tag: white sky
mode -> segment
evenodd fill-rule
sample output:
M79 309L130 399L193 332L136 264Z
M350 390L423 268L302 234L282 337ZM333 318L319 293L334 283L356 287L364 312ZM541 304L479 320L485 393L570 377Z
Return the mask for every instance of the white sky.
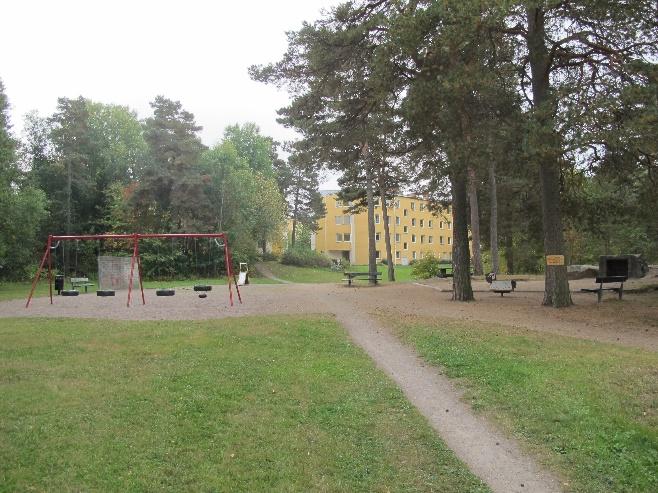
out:
M54 111L58 97L84 97L100 102L127 105L143 118L150 114L149 102L158 94L180 101L185 109L194 113L197 123L204 127L201 135L206 146L218 142L226 125L251 121L260 126L262 133L281 141L294 138L295 134L276 123L276 110L288 103L287 92L250 80L246 69L251 65L278 61L287 48L286 31L299 29L303 20L312 21L319 17L320 10L339 4L339 0L256 0L250 1L212 0L162 1L144 0L11 0L3 5L3 20L0 32L0 72L11 107L12 122L15 133L21 134L23 115L35 109L44 117ZM329 177L321 188L335 188L335 178Z

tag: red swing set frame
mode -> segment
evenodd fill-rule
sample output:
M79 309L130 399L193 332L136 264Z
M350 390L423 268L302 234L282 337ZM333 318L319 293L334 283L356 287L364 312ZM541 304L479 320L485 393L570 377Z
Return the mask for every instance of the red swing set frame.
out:
M226 233L179 233L145 234L136 233L132 234L112 234L90 235L49 235L44 253L29 294L25 307L28 308L33 297L34 291L43 271L47 267L49 286L50 304L53 304L53 281L51 248L54 242L76 240L91 241L108 239L115 240L133 240L133 251L131 259L131 266L128 292L127 307L130 307L132 298L132 288L136 264L143 306L146 305L142 280L141 261L139 250L139 240L144 239L162 239L207 238L222 239L224 244L224 256L227 273L230 305L233 306L233 300L232 281L235 285L239 302L242 303L239 287L232 268L232 261Z

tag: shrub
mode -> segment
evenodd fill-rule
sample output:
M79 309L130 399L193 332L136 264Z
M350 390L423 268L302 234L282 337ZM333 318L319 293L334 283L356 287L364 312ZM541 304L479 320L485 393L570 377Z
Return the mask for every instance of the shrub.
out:
M427 279L438 276L440 266L440 261L433 253L427 253L422 259L418 259L413 262L412 275L414 278Z
M331 261L328 257L313 250L304 248L291 248L282 255L281 263L287 265L291 265L303 267L331 267Z

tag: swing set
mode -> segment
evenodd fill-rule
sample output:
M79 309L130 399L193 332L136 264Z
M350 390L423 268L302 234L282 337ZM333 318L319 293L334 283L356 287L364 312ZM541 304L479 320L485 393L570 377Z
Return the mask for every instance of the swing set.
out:
M130 271L128 287L127 306L131 306L134 277L136 270L141 293L142 305L146 304L142 280L142 267L139 248L140 240L145 239L194 239L207 238L214 241L219 247L224 246L224 259L227 272L230 305L233 306L233 291L232 284L234 283L239 302L242 303L239 287L232 266L232 260L227 237L225 233L168 233L142 234L129 234L74 235L49 235L44 253L31 288L26 304L27 309L30 304L36 287L44 270L47 270L49 285L50 304L53 304L53 252L58 246L60 242L73 241L127 240L132 242L132 254L130 262ZM213 288L207 285L196 285L193 290L202 292L198 297L205 297L206 292ZM171 289L160 289L155 291L157 296L173 296L175 292ZM97 295L108 296L108 292L98 290Z

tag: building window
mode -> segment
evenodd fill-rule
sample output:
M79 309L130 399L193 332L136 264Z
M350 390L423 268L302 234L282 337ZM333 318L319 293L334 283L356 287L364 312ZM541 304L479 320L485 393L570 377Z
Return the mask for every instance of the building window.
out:
M400 251L396 251L396 259L400 259Z
M343 207L343 202L339 200L336 200L335 204L337 208L339 208Z
M411 210L414 210L415 212L415 202L411 202Z
M430 235L428 238L428 242L429 244L433 244L433 236Z
M400 203L399 200L396 200L395 203L395 208L399 208L400 207Z
M428 227L431 228L433 227L433 222L430 218L430 220L428 220Z
M451 237L447 237L447 244L450 245L451 243Z
M414 218L413 217L411 223L412 227L415 227L416 225L416 219Z
M403 216L407 217L408 215L408 211L407 209L403 209Z
M396 233L395 236L395 242L398 243L400 242L401 236L399 233Z
M380 251L378 250L376 250L376 259L380 259Z
M408 243L406 242L403 243L403 248L404 250L408 250Z
M422 258L423 260L424 253L421 251L419 255L421 260Z
M415 234L412 234L412 243L416 243L416 240L417 238Z
M343 236L343 241L346 242L351 242L351 234L349 233L344 233Z
M439 244L442 245L444 244L444 238L443 236L439 236Z
M450 229L451 229L451 222L447 222L447 228Z
M419 225L421 228L424 227L424 220L422 219L419 220Z
M405 225L403 228L403 233L407 234L408 232L408 226Z
M422 245L425 241L425 237L426 236L422 235L420 237L420 242Z
M335 221L337 225L343 224L343 216L335 216Z
M415 260L417 257L416 251L413 251L412 254L412 258Z
M336 233L336 242L342 242L342 233Z
M375 214L375 224L380 224L380 218L379 214Z
M425 204L421 203L420 206L420 210L421 212L425 210ZM422 257L422 252L421 254L421 259Z
M400 225L400 217L398 216L396 216L396 221L395 219L396 225Z
M378 232L376 233L375 234L375 241L380 241L380 235L382 235Z
M440 221L439 226L440 229L443 229L443 223L444 225L443 221Z

